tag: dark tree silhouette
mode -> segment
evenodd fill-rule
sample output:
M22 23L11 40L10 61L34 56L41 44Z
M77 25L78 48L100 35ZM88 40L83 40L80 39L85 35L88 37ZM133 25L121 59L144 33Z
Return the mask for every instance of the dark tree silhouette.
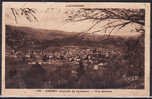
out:
M92 34L98 32L100 32L104 30L106 34L108 32L109 36L114 30L118 29L119 30L130 24L135 23L135 24L139 24L141 27L136 29L137 32L144 32L145 18L145 10L143 9L128 9L112 8L100 9L102 8L80 8L82 9L74 10L76 11L71 10L64 12L69 16L66 19L67 22L79 22L89 20L93 22L94 24L87 29L87 30L83 32L86 33L90 31L95 27L101 23L101 22L106 21L108 22L98 30L91 32ZM109 30L111 31L106 31Z
M10 8L10 9L12 13L15 18L15 22L18 23L18 18L21 17L25 17L25 20L26 18L29 22L38 21L37 15L36 14L38 13L37 9L31 8Z

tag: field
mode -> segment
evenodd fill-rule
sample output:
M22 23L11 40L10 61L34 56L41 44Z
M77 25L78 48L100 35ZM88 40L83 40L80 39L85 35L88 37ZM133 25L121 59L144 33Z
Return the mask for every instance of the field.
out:
M6 84L6 88L63 88L86 89L143 89L144 87L144 35L137 36L133 37L127 37L111 36L105 39L104 36L97 36L96 39L85 39L84 40L85 36L76 36L76 33L67 33L62 31L58 31L52 30L53 31L45 30L39 30L30 28L22 27L6 26L6 50L8 54L6 57L6 66L5 64L6 73L5 71L6 77L5 76ZM31 56L28 58L25 56L27 55ZM34 62L33 64L29 64L29 62Z

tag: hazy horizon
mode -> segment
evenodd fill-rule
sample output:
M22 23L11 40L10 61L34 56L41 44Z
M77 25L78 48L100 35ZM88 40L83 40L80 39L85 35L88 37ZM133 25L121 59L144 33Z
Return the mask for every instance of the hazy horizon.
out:
M11 14L11 12L10 8L7 8L5 14L6 18L5 19L5 24L17 26L24 26L28 27L44 29L53 30L57 30L69 32L84 32L88 30L94 23L90 20L83 21L79 22L66 22L65 20L66 16L65 11L72 10L77 10L78 8L73 9L65 8L47 8L47 11L45 7L45 9L37 9L38 13L37 14L38 22L29 22L26 18L22 16L18 17L18 21L16 24L13 14ZM136 27L140 26L140 25L133 23L131 24L129 24L122 29L120 30L117 29L112 32L111 35L122 35L120 36L127 35L131 36L133 35L137 35L141 33L135 31ZM109 21L104 21L102 22L91 30L90 32L93 31L95 31L100 29ZM100 33L96 33L96 34L101 35L105 34L104 32L104 28ZM118 21L119 22L122 20Z

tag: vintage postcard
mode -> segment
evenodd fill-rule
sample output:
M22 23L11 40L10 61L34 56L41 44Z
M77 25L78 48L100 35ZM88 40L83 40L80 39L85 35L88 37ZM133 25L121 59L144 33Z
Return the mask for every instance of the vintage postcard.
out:
M3 27L2 40L2 96L32 96L55 97L84 97L129 96L149 96L150 87L150 3L108 3L104 2L100 3L78 2L72 2L68 3L64 2L60 3L54 2L3 2L3 16L2 29Z

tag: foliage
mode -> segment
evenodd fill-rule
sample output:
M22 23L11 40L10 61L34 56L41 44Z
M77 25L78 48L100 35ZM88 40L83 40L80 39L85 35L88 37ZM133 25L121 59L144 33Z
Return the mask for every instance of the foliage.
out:
M25 17L25 20L26 18L29 22L38 21L37 14L36 16L37 10L38 9L30 8L10 8L10 9L12 13L15 18L15 22L18 23L18 18L21 17Z
M91 30L102 22L107 21L107 23L98 30L93 31L92 33L100 32L104 30L106 34L108 32L109 36L114 30L118 29L119 30L130 24L134 24L132 23L139 24L141 26L140 29L137 29L138 33L140 31L144 32L145 18L145 10L143 9L128 9L112 8L81 8L82 9L74 10L76 11L70 10L64 13L68 14L67 15L67 22L79 22L89 20L91 20L94 24L86 31L84 32L88 32L91 31ZM108 31L109 30L111 31Z

